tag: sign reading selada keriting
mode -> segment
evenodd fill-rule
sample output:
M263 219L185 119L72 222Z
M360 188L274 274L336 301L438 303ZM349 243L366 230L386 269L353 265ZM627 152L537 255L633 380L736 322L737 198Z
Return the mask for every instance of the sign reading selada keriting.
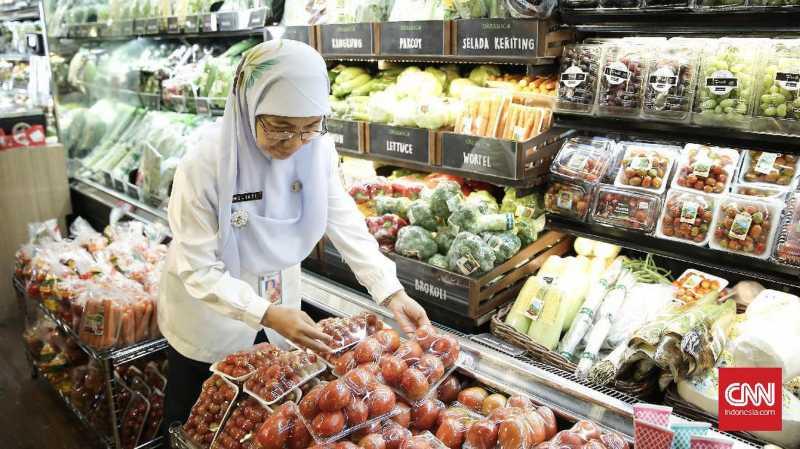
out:
M369 55L373 54L373 29L371 23L358 23L356 24L332 24L320 26L321 46L321 54L363 55Z
M377 124L369 124L369 153L414 162L426 164L430 164L429 143L429 133L427 129L411 127L399 127Z
M384 22L380 24L380 54L385 55L445 55L445 33L446 21L412 21L410 22Z
M456 49L456 54L470 56L531 57L536 55L538 48L538 38L540 23L535 20L478 19L480 20L457 20Z

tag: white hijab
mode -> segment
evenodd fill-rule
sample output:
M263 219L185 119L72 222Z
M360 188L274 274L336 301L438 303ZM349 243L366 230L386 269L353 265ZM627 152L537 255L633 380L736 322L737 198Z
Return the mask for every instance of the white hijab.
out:
M306 144L286 160L272 159L256 146L255 135L256 115L268 114L289 117L309 117L329 114L329 82L324 60L314 49L303 43L289 40L276 40L262 43L247 51L237 69L233 87L228 97L222 124L222 143L219 156L218 190L219 248L224 263L233 276L239 277L243 269L256 275L281 270L298 264L307 256L324 233L327 217L328 181L331 175L333 149L329 139L317 138ZM263 200L233 203L234 194L263 192ZM233 226L232 215L247 215L245 226ZM299 192L292 188L298 182L303 186Z

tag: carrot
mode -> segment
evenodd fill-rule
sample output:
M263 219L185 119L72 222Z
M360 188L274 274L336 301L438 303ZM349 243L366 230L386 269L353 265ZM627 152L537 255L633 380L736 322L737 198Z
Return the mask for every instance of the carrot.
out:
M509 119L503 132L503 138L509 140L512 138L512 132L513 128L518 116L519 112L519 105L512 105Z
M138 336L140 333L140 329L142 325L144 319L144 315L146 307L143 301L139 301L134 303L132 307L134 323L135 334ZM135 339L138 341L138 337Z
M489 113L487 119L487 127L484 132L483 136L488 137L494 137L498 125L500 108L501 108L501 103L503 99L497 98L491 98L490 101L490 106Z
M151 308L152 308L150 324L150 338L157 338L161 336L160 331L158 327L158 320L157 318L158 306L156 302L151 301Z
M500 115L498 119L498 123L493 137L503 138L503 134L509 117L510 109L514 103L508 102L503 104L500 111Z
M479 107L478 109L476 122L473 126L473 134L481 136L484 136L487 128L488 121L488 117L490 106L490 101L486 99L481 99L479 102Z
M101 348L112 346L116 339L116 335L117 329L115 329L114 318L114 312L113 301L109 299L103 299L103 329L99 344Z

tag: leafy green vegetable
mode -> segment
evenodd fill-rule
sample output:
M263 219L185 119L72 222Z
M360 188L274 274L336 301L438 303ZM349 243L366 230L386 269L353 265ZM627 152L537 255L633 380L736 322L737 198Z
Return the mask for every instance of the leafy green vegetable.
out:
M500 76L500 71L498 67L493 65L479 65L472 70L469 75L469 79L473 82L479 86L485 86L487 81L490 76Z
M437 230L438 223L431 209L430 203L427 200L419 199L411 202L407 210L407 216L411 225L422 227L432 232Z
M404 227L398 232L398 236L395 245L395 251L403 256L416 258L422 260L427 260L437 252L437 245L433 238L432 233L421 227L412 225Z
M466 275L477 274L483 274L493 269L496 257L494 252L485 241L475 234L468 232L460 232L457 235L447 255L449 269L456 272Z

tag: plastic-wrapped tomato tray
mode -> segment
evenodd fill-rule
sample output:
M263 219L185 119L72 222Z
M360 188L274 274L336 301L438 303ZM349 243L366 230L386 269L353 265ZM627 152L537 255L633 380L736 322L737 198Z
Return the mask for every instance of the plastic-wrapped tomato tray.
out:
M559 176L551 175L551 180L544 197L545 208L549 212L583 221L586 218L590 208L594 186L590 184L571 180Z
M592 213L592 221L608 226L619 227L636 231L641 231L648 234L652 233L656 226L661 207L661 198L655 195L639 191L633 191L607 186L601 186L597 192Z
M660 238L682 242L700 246L706 246L714 230L715 207L719 199L703 193L679 189L672 189L668 192L655 234Z
M190 415L183 427L184 433L188 439L202 449L210 448L218 431L231 408L235 399L239 393L239 389L236 384L214 373L210 378L205 381L202 387L200 395L191 410Z
M726 148L712 147L695 144L687 144L684 149L671 186L700 191L712 195L719 195L727 192L739 161L739 154L737 150Z
M265 405L271 405L277 403L293 390L313 379L325 370L326 366L317 355L303 350L297 350L289 352L284 352L273 359L269 366L261 367L244 382L244 391L261 402Z
M394 330L390 328L378 330L378 331L357 343L355 347L340 353L328 356L330 360L326 360L330 365L334 374L340 376L359 366L365 367L366 365L379 363L382 357L393 354L397 350L401 343L400 335Z
M413 404L426 397L430 391L436 389L441 382L455 369L460 356L460 345L456 338L450 335L439 334L433 326L427 325L417 329L413 338L401 343L395 352L391 355L383 355L380 360L380 374L384 383L390 386L406 401Z
M136 447L140 440L140 438L147 422L147 416L150 410L150 404L146 396L136 391L128 389L129 399L122 416L120 434L120 444L123 449L132 449ZM128 388L124 384L121 388Z
M638 189L659 194L663 193L667 186L674 162L680 148L671 146L639 143L626 144L615 183L619 187Z
M692 303L702 298L706 295L712 292L721 292L728 284L727 280L716 276L693 269L688 269L672 283L677 289L674 296L679 300L685 303Z
M368 313L364 313L348 318L334 317L321 320L318 325L323 332L330 336L333 340L329 345L334 352L338 352L346 349L356 344L367 336L373 334L378 330L382 328L383 324L375 314Z
M243 382L260 368L270 366L274 361L278 357L285 352L281 349L267 343L260 343L247 350L236 352L225 357L223 360L215 362L210 368L212 372L219 374L235 382Z
M609 141L597 139L583 138L571 138L564 143L551 166L551 171L566 177L591 182L598 182L605 173L610 161L611 152L608 151Z
M259 403L260 402L251 397L244 397L235 405L213 444L212 449L247 449L251 446L251 441L262 424L273 412Z
M397 399L393 390L379 381L377 369L355 368L338 379L315 386L303 397L298 405L299 415L305 423L316 443L329 443L340 439L368 426L390 417L401 411L396 408Z
M795 182L797 175L798 164L800 161L800 157L792 154L772 153L751 150L746 152L740 174L739 181L744 184L756 186L773 187L779 188L783 190L790 189Z
M250 439L251 443L247 448L252 449L304 449L310 447L313 442L306 426L299 415L297 405L291 402L286 402L275 409L274 413L265 418L256 429L254 437Z
M714 233L709 244L712 248L738 254L756 257L763 259L769 258L778 223L780 212L782 208L780 203L774 200L762 199L755 200L747 197L731 195L721 200L714 226Z

